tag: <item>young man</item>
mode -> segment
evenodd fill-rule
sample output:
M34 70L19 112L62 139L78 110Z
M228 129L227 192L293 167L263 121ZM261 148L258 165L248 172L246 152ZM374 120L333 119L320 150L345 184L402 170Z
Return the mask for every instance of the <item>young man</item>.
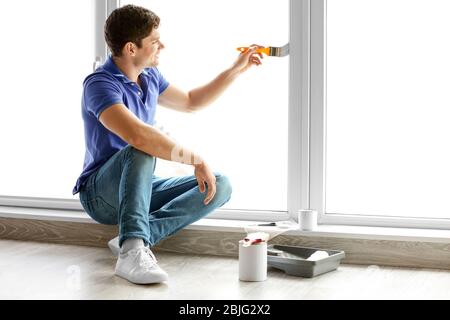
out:
M164 48L158 29L160 19L153 12L141 7L127 5L112 12L105 23L105 38L112 54L105 63L85 79L82 101L82 116L84 123L86 150L83 170L73 190L73 194L80 193L80 201L84 209L93 219L102 224L119 225L119 240L120 251L114 273L134 283L145 284L166 281L169 277L159 266L150 248L166 237L175 233L184 227L200 219L229 201L231 194L231 186L227 177L218 173L213 173L207 163L202 157L179 145L164 133L153 127L155 110L157 104L183 112L193 112L205 107L218 98L235 79L253 65L260 65L262 56L254 51L260 46L253 45L246 53L241 53L233 65L207 84L186 93L169 84L157 68L160 51ZM190 176L166 178L155 177L154 172L157 158L189 164L195 166L194 175Z

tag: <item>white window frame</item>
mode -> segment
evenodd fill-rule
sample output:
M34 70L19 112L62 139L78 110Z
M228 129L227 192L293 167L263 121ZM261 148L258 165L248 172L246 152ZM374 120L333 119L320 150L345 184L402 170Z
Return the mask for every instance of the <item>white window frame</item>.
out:
M326 50L326 0L315 0L311 2L311 133L310 137L311 145L310 198L311 208L318 210L318 219L320 224L369 226L392 227L415 228L444 229L450 229L450 219L402 217L378 216L371 216L365 215L362 211L360 215L341 214L325 212L325 204L326 151Z
M300 208L309 208L309 191L310 187L309 170L309 146L310 86L310 0L290 0L289 27L289 67L289 116L288 129L289 133L288 150L288 182L287 205L288 211L264 211L219 209L207 217L217 219L246 220L256 220L277 221L292 218L297 221L297 213ZM42 198L34 197L0 196L0 205L37 208L84 211L78 200L74 199ZM105 61L108 55L108 51L103 34L104 21L114 9L120 7L120 0L96 0L95 45L95 55L93 63L94 68Z
M95 0L95 54L93 66L93 70L105 62L110 52L106 43L104 39L104 24L107 18L112 11L120 6L120 0Z

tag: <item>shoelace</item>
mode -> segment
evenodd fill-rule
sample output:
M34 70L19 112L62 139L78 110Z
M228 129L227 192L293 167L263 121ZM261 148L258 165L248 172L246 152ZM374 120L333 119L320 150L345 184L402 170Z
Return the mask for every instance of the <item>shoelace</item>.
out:
M144 247L142 253L144 256L141 255L140 258L140 266L147 268L151 267L157 264L157 260L153 253L152 252L148 247Z

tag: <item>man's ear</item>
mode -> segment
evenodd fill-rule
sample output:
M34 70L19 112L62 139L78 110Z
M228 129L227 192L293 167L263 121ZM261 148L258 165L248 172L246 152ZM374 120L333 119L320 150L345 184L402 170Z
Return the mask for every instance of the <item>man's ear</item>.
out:
M135 56L137 47L133 42L127 42L124 47L124 50L127 55L131 56Z

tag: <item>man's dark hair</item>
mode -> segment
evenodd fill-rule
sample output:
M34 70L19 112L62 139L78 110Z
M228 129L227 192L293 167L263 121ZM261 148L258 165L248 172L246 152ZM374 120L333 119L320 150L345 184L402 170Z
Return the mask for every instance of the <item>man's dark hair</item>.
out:
M122 49L127 42L134 42L140 49L142 45L142 39L148 37L154 28L156 29L159 27L160 19L155 13L145 8L133 5L127 5L114 10L107 19L104 28L105 39L107 44L111 51L113 56L120 57L122 54Z

